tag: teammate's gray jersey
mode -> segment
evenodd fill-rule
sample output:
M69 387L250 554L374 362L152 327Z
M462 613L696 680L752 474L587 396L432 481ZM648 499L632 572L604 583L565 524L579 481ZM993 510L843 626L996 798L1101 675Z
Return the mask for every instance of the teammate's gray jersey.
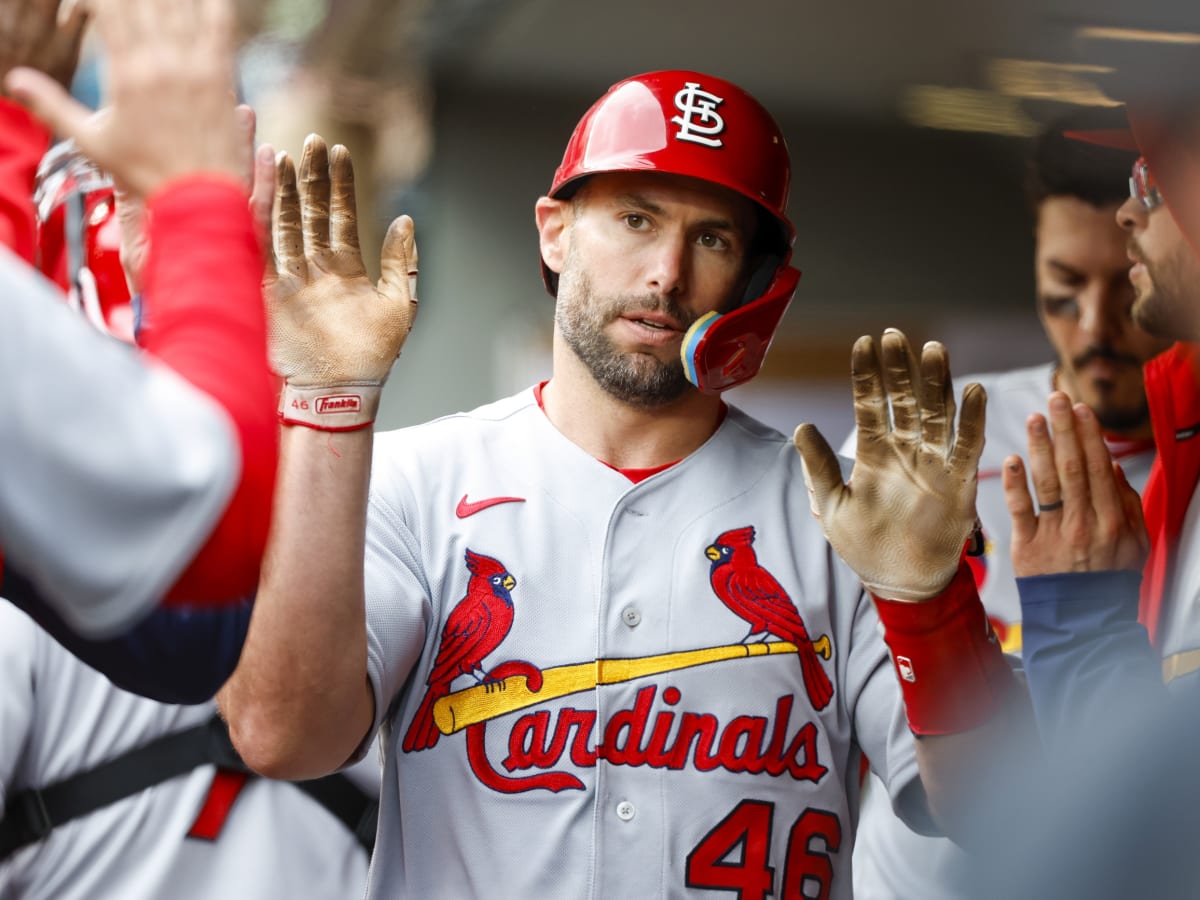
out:
M867 752L894 797L917 778L914 746L874 608L812 518L798 455L788 439L732 408L714 436L691 456L636 485L571 443L550 424L531 390L483 408L376 438L366 552L368 663L385 758L378 848L370 877L370 898L640 898L750 896L807 894L823 886L822 897L849 898L861 750ZM512 626L479 668L511 676L490 685L459 675L437 708L442 731L434 747L404 752L404 738L423 699L450 611L473 598L467 552L488 557L511 577ZM758 565L795 606L833 689L833 699L817 712L794 646L776 641L747 650L747 622L723 603L710 577L717 538L750 527Z
M1055 365L1045 364L1028 368L955 378L958 388L975 381L983 385L987 393L985 443L980 462L977 510L985 534L985 557L971 561L984 605L1005 652L1017 654L1021 650L1020 605L1011 558L1011 522L1004 496L1001 475L1004 457L1015 453L1028 460L1026 420L1033 412L1045 413ZM894 815L882 785L873 777L864 785L860 828L854 858L854 877L857 900L962 900L970 895L969 875L963 851L947 839L924 837L913 832ZM1110 443L1110 449L1122 466L1132 486L1140 492L1146 482L1155 452L1139 444ZM852 456L855 450L853 433L842 447L843 454Z
M187 836L214 784L214 766L202 767L57 827L43 841L24 847L0 863L0 900L328 900L361 897L366 884L367 854L347 827L294 784L252 778L238 794L214 841ZM22 789L43 787L104 762L156 738L209 720L215 705L178 706L159 703L115 688L106 678L71 655L23 613L0 598L0 817L9 798ZM360 785L373 791L378 785L378 759L372 756L352 773Z
M24 575L32 580L61 617L86 636L103 637L122 630L154 607L204 542L229 501L240 473L240 455L232 422L216 402L163 365L96 331L57 297L54 288L20 259L0 246L0 352L7 388L0 393L0 548Z

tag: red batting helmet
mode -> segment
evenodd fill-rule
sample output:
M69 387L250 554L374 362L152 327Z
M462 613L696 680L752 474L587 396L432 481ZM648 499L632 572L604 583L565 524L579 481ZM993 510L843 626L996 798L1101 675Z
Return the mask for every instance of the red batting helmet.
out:
M100 330L126 341L133 342L134 317L129 288L120 258L120 229L116 214L112 179L87 160L70 141L57 144L44 157L38 169L34 197L37 215L38 268L68 293L69 302L78 309Z
M642 74L617 83L587 111L574 130L548 195L566 199L591 175L618 172L657 172L693 177L732 190L753 202L766 225L758 247L767 254L767 261L753 277L742 304L726 315L711 313L694 324L683 341L682 353L686 374L704 392L718 392L746 381L758 372L775 331L794 294L800 273L788 265L796 233L786 213L790 176L789 153L780 128L764 107L746 92L728 81L693 71L670 70ZM542 273L549 292L556 294L558 277L542 262Z

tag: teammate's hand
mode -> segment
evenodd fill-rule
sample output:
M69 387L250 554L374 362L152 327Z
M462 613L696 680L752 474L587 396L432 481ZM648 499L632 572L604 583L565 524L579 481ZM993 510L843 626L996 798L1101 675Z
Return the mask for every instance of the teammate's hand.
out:
M91 0L92 13L108 54L108 106L96 114L70 97L62 85L44 73L30 68L13 69L4 81L8 92L63 137L74 138L81 151L130 192L146 197L175 177L202 172L240 178L243 167L239 132L234 111L234 56L232 40L233 14L228 0Z
M353 168L349 152L340 144L327 151L324 140L311 134L304 144L298 179L292 160L282 152L277 159L277 193L273 264L269 264L266 282L269 347L272 366L287 382L289 389L378 388L382 386L410 330L417 310L416 281L418 262L412 220L404 215L393 221L385 237L381 257L381 277L377 285L369 281L358 244ZM327 427L304 414L308 407L283 408L286 423L290 415L303 424ZM290 403L309 402L314 398L306 394ZM378 389L363 399L378 402Z
M1095 414L1084 404L1072 405L1066 394L1056 391L1049 399L1049 429L1046 417L1034 413L1027 422L1030 473L1038 503L1036 511L1021 459L1016 455L1006 458L1002 475L1006 501L1013 523L1011 554L1017 577L1055 573L1141 569L1150 548L1143 517L1140 499L1108 452Z
M29 67L44 73L64 88L69 88L77 66L83 36L88 17L83 3L58 0L0 0L0 81L12 68ZM0 94L7 93L0 82Z
M978 383L965 388L957 431L954 426L955 408L945 347L935 341L924 345L919 361L901 332L889 328L882 337L882 362L873 339L865 335L854 344L851 366L858 442L850 483L843 483L836 455L814 425L802 424L793 438L801 457L814 515L821 521L829 542L876 597L904 600L923 600L940 594L956 573L965 544L974 527L978 460L983 446L985 393Z
M249 203L260 245L266 255L270 251L270 223L275 185L275 167L274 152L268 144L254 150L256 115L250 106L243 104L236 107L235 114L241 142L242 177L245 188L251 194ZM142 197L115 185L114 190L115 209L120 231L120 257L130 288L135 295L142 292L142 275L148 249L144 222L145 203Z
M268 144L262 144L255 150L252 163L253 171L249 204L256 233L267 260L272 259L272 218L276 186L276 157L273 148Z

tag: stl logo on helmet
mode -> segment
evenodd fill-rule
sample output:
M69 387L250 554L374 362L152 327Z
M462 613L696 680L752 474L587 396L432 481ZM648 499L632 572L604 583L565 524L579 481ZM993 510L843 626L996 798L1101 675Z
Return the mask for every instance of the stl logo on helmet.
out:
M712 147L722 147L722 141L714 136L721 134L725 127L724 119L717 111L717 106L724 102L723 98L703 90L697 82L686 82L685 87L676 93L674 102L681 115L672 117L671 122L681 126L675 136L677 140L688 141Z

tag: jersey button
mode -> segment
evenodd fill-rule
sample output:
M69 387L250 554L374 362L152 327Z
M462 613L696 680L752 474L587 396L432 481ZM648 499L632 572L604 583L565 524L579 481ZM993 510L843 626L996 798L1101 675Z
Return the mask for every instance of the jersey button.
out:
M623 821L628 822L634 818L636 811L634 804L628 801L621 801L616 808L616 815Z
M622 613L622 618L625 624L631 628L638 626L641 622L642 616L639 610L636 607L630 606L624 609Z

